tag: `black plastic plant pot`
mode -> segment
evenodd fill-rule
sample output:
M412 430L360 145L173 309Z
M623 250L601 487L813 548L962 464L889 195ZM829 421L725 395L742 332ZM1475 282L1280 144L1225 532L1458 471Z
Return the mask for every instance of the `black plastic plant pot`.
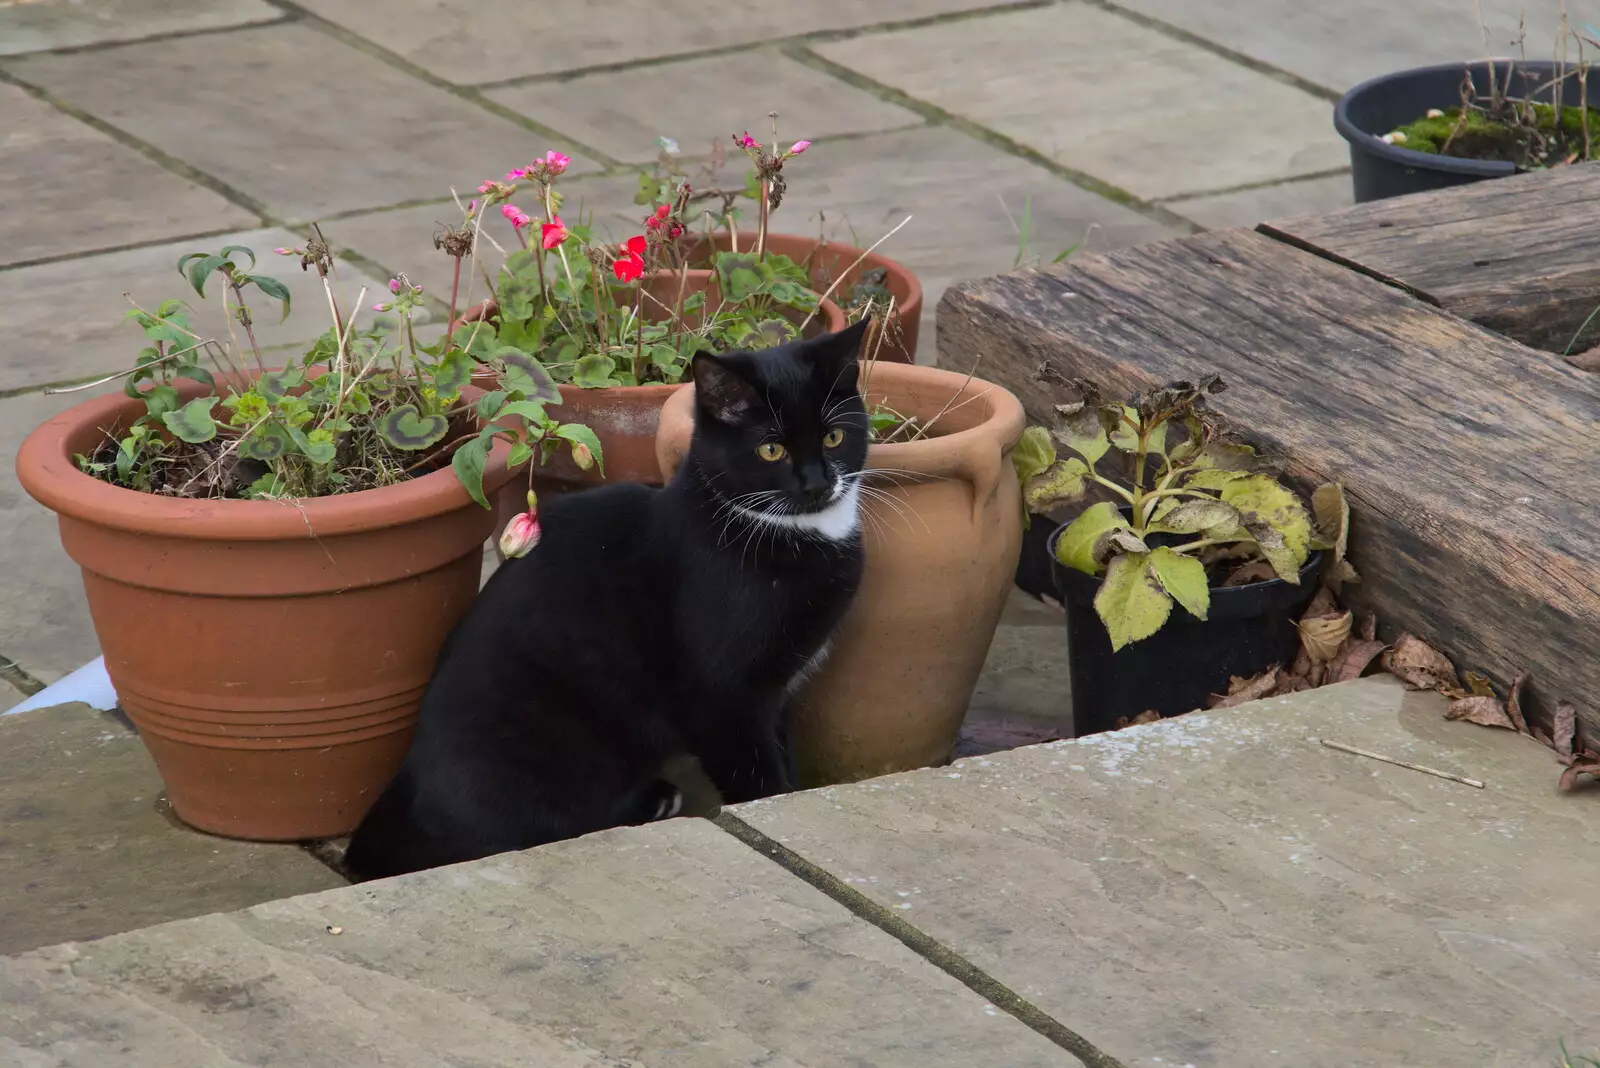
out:
M1274 664L1289 664L1298 653L1299 635L1296 623L1316 591L1325 554L1313 551L1302 568L1298 587L1278 579L1211 590L1207 620L1200 620L1175 603L1167 623L1153 635L1113 653L1107 630L1092 604L1103 580L1059 563L1053 550L1065 524L1050 537L1050 559L1057 589L1066 611L1069 668L1075 736L1114 730L1118 719L1154 710L1167 717L1206 707L1208 696L1227 692L1230 676L1254 677Z
M1349 142L1355 202L1360 203L1513 175L1518 168L1511 162L1463 159L1416 151L1382 141L1385 134L1424 117L1428 109L1448 109L1460 105L1464 76L1469 69L1479 96L1488 93L1490 60L1454 63L1412 69L1375 78L1351 89L1336 103L1334 121L1337 131ZM1553 61L1494 60L1493 65L1499 84L1504 86L1511 70L1511 95L1551 104L1557 67ZM1580 80L1572 64L1562 90L1563 104L1575 106L1580 99ZM1593 90L1600 96L1600 83Z
M1052 538L1057 524L1047 516L1030 512L1028 525L1024 532L1014 583L1019 590L1036 598L1044 595L1057 596L1056 585L1050 565Z

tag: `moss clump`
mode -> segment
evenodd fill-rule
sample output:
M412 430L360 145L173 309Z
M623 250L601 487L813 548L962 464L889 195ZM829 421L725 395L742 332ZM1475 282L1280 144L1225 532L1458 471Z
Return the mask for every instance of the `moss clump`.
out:
M1508 104L1499 107L1497 116L1487 109L1475 106L1467 108L1464 120L1462 107L1451 108L1441 114L1425 117L1399 128L1393 142L1415 151L1470 159L1510 162L1524 169L1547 167L1574 158L1600 159L1600 110L1587 108L1590 143L1585 157L1584 108L1573 106L1562 106L1558 121L1557 110L1548 104Z

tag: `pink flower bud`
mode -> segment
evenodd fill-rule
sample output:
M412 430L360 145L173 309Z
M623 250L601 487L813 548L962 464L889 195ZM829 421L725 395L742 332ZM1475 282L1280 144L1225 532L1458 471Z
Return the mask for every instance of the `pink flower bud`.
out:
M284 247L280 247L273 250L277 255L289 256L298 254L298 250Z
M390 306L384 302L378 302L373 305L373 310L379 312L386 312Z
M576 442L571 445L571 456L578 469L586 471L592 468L594 464L594 459L592 451L589 447L581 442Z
M507 204L501 207L502 214L516 229L521 229L530 225L531 217L513 205Z
M808 140L799 140L789 150L789 155L798 155L804 152L812 143Z
M512 184L526 177L529 173L527 169L521 168L515 168L507 173L504 180L507 184Z
M391 278L388 283L388 286L392 294L397 294L400 292L401 284L398 278Z
M499 539L499 548L502 555L508 559L524 556L537 546L542 534L536 511L528 511L514 516Z
M544 158L543 162L548 176L553 177L558 176L566 171L570 165L571 161L570 157L554 150L549 150Z

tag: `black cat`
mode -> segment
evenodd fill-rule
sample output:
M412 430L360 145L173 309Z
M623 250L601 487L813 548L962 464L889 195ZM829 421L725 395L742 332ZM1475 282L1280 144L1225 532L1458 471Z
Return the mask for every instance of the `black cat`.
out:
M867 413L856 383L862 324L841 332L767 350L695 357L696 425L690 449L673 481L661 490L628 483L553 498L541 509L542 540L528 555L502 564L445 645L421 708L420 723L404 765L353 836L345 864L357 879L377 878L533 846L673 814L681 798L658 774L668 757L692 752L729 804L793 789L794 771L782 739L785 705L794 686L825 657L828 641L856 591L863 566L857 504L868 445Z

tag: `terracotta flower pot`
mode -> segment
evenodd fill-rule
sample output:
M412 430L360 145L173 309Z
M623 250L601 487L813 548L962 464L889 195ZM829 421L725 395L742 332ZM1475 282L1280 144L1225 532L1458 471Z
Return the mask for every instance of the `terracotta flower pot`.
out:
M825 294L842 273L845 279L833 291L833 299L838 300L870 269L883 269L886 273L885 286L894 297L898 327L897 336L886 339L877 355L878 360L906 363L915 362L923 300L922 286L916 275L900 263L876 252L864 253L860 248L800 235L768 233L766 246L768 250L790 258L810 270L813 290ZM710 239L719 251L731 247L732 236L724 232L711 235ZM688 249L691 263L705 256L703 237ZM743 234L740 248L747 248L753 238Z
M603 478L598 467L585 471L578 469L565 450L557 453L548 464L536 464L530 476L523 466L494 499L496 539L512 517L526 509L526 492L531 487L540 497L590 488L608 482L635 482L661 486L663 478L655 456L655 440L660 408L682 384L654 384L590 389L561 385L562 404L551 414L560 421L589 425L601 442L605 471ZM664 316L661 305L676 306L679 299L679 275L662 271L644 278L645 289L660 303L645 302L645 317L656 320ZM807 333L843 330L847 320L837 304L824 300ZM682 293L707 292L709 301L717 301L714 273L708 270L690 270L682 277ZM469 311L460 321L471 322L497 314L495 302L486 302ZM494 388L493 374L474 376L474 383L486 389ZM496 544L495 554L503 559Z
M866 567L862 586L825 663L799 695L792 738L804 787L851 781L943 762L953 747L1006 600L1021 544L1021 493L1009 457L1026 424L1021 402L1000 386L929 367L879 363L864 388L870 402L885 401L899 412L928 419L945 410L931 438L872 446L867 466L885 472L873 482L893 502L863 497ZM687 450L693 423L692 385L670 399L663 410L656 448L663 472L671 475Z
M235 838L289 840L329 837L351 832L397 769L407 749L422 695L443 640L477 595L483 542L492 529L493 514L472 502L449 468L391 487L295 502L178 499L119 488L80 472L72 456L90 453L143 410L142 403L119 394L80 404L43 424L26 439L17 457L18 478L33 498L58 513L62 545L82 569L91 616L117 696L156 762L177 816L197 828ZM490 457L485 488L498 489L509 447L501 442Z

